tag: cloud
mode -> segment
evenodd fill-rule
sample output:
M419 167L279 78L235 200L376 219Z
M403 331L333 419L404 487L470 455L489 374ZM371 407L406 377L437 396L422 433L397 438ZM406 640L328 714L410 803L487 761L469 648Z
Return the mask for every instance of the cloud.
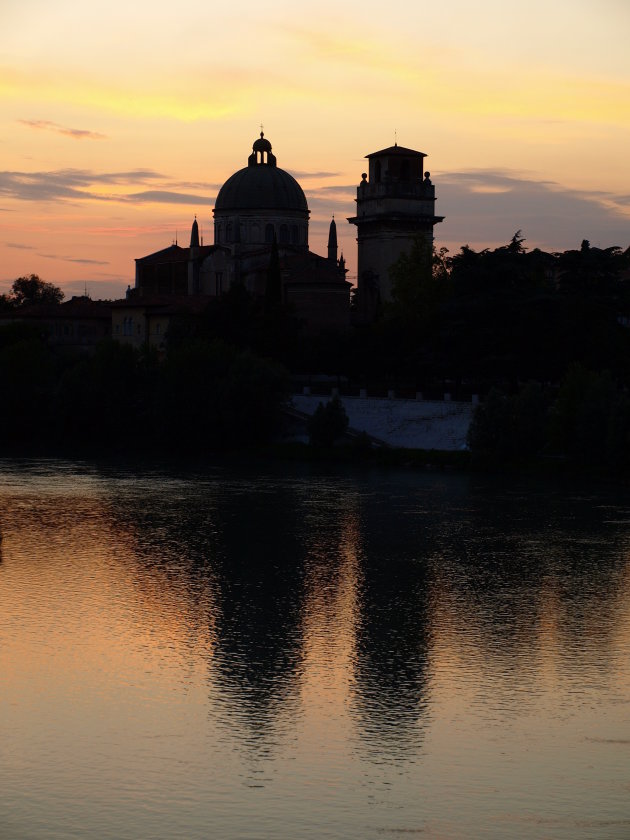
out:
M193 205L210 205L214 204L214 198L192 194L173 192L161 190L148 190L126 196L124 200L135 202L162 203Z
M354 200L356 196L356 184L354 185L333 185L321 187L307 191L307 199L310 210L314 217L321 215L325 216L329 222L331 214L335 214L338 219L344 219L355 214L356 206Z
M0 195L24 201L75 201L94 200L107 201L118 200L122 197L115 194L98 192L96 188L104 186L119 187L147 184L165 178L160 174L150 169L139 169L121 172L103 173L78 169L63 169L46 172L26 172L0 171Z
M215 200L207 195L180 192L169 188L174 185L163 175L150 169L139 169L121 172L99 173L90 170L64 169L47 172L0 172L0 195L24 201L51 201L75 203L81 201L182 204L195 206L212 204ZM166 188L126 192L115 188L153 185L160 180ZM112 191L102 190L103 187L112 187ZM204 187L196 185L197 189Z
M106 135L100 133L82 129L78 129L62 126L53 122L45 120L29 120L19 119L19 123L34 129L51 131L75 139L86 139L97 140L108 139Z
M358 185L358 180L355 184L333 185L329 185L316 188L310 192L317 193L329 193L352 194L354 198L356 195L356 189Z
M10 248L24 250L35 250L35 246L26 245L15 243L5 242L5 246Z
M282 25L281 29L299 44L301 50L308 50L320 59L340 64L347 64L375 72L390 72L404 65L396 65L394 57L388 53L383 38L378 42L363 33L363 37L349 37L340 33L291 25Z
M585 238L598 247L614 245L625 247L630 243L630 217L629 196L624 193L615 194L601 191L586 191L567 188L556 182L537 178L530 173L508 170L480 169L476 170L442 173L434 172L432 178L436 188L436 214L445 216L445 221L435 226L436 246L446 245L453 253L466 243L477 249L506 244L517 230L521 230L530 249L537 247L550 251L579 247L580 242ZM334 212L340 242L356 238L356 228L346 223L346 218L356 215L356 184L323 186L306 191L311 217L310 229L314 239L325 237L331 216Z
M74 263L92 265L110 265L109 261L105 261L82 258L74 258L72 257L54 254L41 253L37 253L37 256L42 258Z
M341 173L337 172L315 171L309 171L290 169L287 171L296 179L322 178L335 177L339 176Z
M521 229L529 247L539 247L552 251L575 247L586 237L595 245L606 246L617 244L625 247L630 240L630 222L623 196L570 189L552 181L533 179L516 171L483 169L466 172L445 173L433 176L437 198L436 213L447 218L435 228L437 245L443 242L457 246L467 243L476 248L506 243L517 230Z
M173 181L168 184L173 188L179 190L201 190L211 192L216 192L221 188L222 183L192 182L186 181Z

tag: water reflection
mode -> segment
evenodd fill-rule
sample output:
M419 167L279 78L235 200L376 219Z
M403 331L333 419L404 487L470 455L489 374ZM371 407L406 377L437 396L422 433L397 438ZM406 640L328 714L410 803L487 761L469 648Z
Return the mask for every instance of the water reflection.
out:
M417 754L425 721L427 702L427 684L429 663L428 624L429 577L425 557L412 558L390 557L385 560L367 555L364 562L354 681L354 712L364 748L373 759L379 761L394 760Z
M145 588L152 575L159 574L163 579L158 588L163 592L172 589L175 579L197 608L202 604L207 646L203 653L208 668L207 679L215 716L251 751L266 751L277 739L280 722L294 719L303 648L302 621L304 548L299 534L301 496L290 487L215 480L187 483L174 481L151 488L141 511L127 508L125 497L118 493L116 514L121 530L134 533L134 553L141 570L138 583ZM194 629L200 630L198 609L191 613Z
M245 725L251 739L262 741L267 749L281 720L290 720L295 714L303 647L301 613L303 600L303 549L299 541L298 508L294 494L285 488L274 487L267 491L237 494L219 506L217 511L221 534L221 548L213 562L217 585L217 646L212 675L222 700L226 704L227 720L239 730Z
M78 709L87 695L85 732L98 731L101 709L114 709L96 749L86 750L85 765L106 754L112 731L127 725L135 759L111 772L117 785L155 772L140 761L149 739L173 738L173 759L159 789L174 785L183 803L190 777L177 789L177 770L195 757L198 778L212 779L194 793L200 810L223 790L225 811L246 812L253 802L234 793L235 788L265 788L271 814L286 802L319 803L321 820L332 819L337 836L368 837L378 831L417 831L430 824L445 835L504 836L518 836L528 816L519 809L524 790L532 791L527 810L546 809L536 826L553 817L547 787L572 774L571 763L552 752L562 733L564 756L580 755L581 767L601 763L604 749L617 788L605 787L609 802L620 803L619 752L629 740L620 710L630 691L627 660L630 643L630 498L618 492L583 494L557 486L507 488L496 482L412 474L336 475L212 472L135 471L53 465L5 470L1 504L0 607L8 632L3 639L4 671L12 674L14 695L7 708L17 721L11 732L41 733L44 719L54 719L58 733L72 731L69 698ZM594 779L573 776L575 825L583 820ZM463 804L453 824L447 824L438 804L451 794L456 780ZM48 750L69 778L73 745L67 736ZM343 790L347 821L324 806L332 786ZM487 803L502 811L499 833L487 830ZM296 804L284 836L307 836L295 828L301 808ZM366 800L365 790L376 773L382 783L377 799ZM253 836L250 826L225 827L225 836ZM381 821L366 827L362 809L371 804ZM600 818L621 819L618 803ZM34 706L38 693L46 699L46 716ZM34 711L18 701L25 685ZM169 836L204 836L174 827ZM192 708L199 711L194 728L185 725ZM16 742L12 755L29 748Z
M501 493L482 487L472 499L477 503L462 514L451 539L442 541L442 562L436 564L435 612L431 621L438 644L436 648L441 667L464 675L472 662L477 694L472 700L490 721L525 715L551 693L558 699L567 691L566 702L571 705L571 691L586 694L605 683L619 653L614 650L623 613L627 613L629 537L627 527L611 528L599 498L556 493Z
M549 687L549 679L561 680L563 667L583 669L585 683L597 681L610 665L605 654L618 625L615 606L621 590L627 591L626 527L601 534L601 524L612 512L590 504L588 498L504 492L483 485L471 494L465 480L455 479L437 486L405 476L383 506L383 496L372 483L328 479L304 480L167 480L161 475L158 486L148 477L141 510L117 486L109 501L121 532L133 535L133 552L140 569L136 585L165 604L176 590L189 601L186 617L190 637L204 635L209 689L221 720L250 750L268 751L295 726L304 709L303 692L308 689L310 703L324 705L327 689L345 694L363 755L377 761L394 761L417 755L428 720L431 676L436 667L465 673L471 662L486 686L493 685L490 704L482 687L478 701L490 716L525 713ZM128 488L134 498L139 489L137 477ZM312 715L308 725L323 726Z

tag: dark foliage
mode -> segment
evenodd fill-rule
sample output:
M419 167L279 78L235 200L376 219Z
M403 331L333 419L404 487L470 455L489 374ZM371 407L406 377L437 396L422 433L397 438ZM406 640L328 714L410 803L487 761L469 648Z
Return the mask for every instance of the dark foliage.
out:
M594 248L585 240L579 249L553 254L528 249L519 230L505 246L478 252L465 245L453 256L427 248L422 239L391 268L393 295L375 322L343 331L310 333L279 297L279 266L271 253L266 299L256 300L238 283L196 315L171 322L166 361L112 342L102 344L91 358L57 357L34 330L17 323L0 329L1 438L4 448L68 446L120 449L156 447L162 450L226 448L269 439L287 383L285 371L302 375L325 374L377 393L422 391L427 394L481 395L482 401L469 435L475 461L516 461L556 455L580 464L627 470L630 465L630 250ZM15 281L11 294L0 297L0 307L15 309L33 302L59 302L62 293L33 275ZM343 408L322 405L313 422L312 441L328 447L345 431Z
M348 427L348 418L342 403L338 396L324 404L320 402L315 412L309 420L307 428L311 445L319 447L329 448L344 435Z
M473 463L500 463L530 460L542 454L548 443L549 416L551 400L551 394L537 383L529 383L513 395L509 395L495 388L491 389L483 403L476 410L468 434L468 443L473 456Z
M220 341L208 342L196 340L171 353L165 364L162 382L162 435L164 442L171 441L178 450L198 447L202 449L221 449L227 447L262 443L270 438L277 426L280 406L287 391L286 375L278 365L259 358L247 350L239 350Z
M64 293L57 286L42 280L35 273L15 279L9 295L1 295L0 300L0 309L9 309L38 304L60 304L64 297Z
M630 387L630 252L617 248L597 249L584 242L581 249L553 255L536 249L529 251L519 230L507 245L478 252L467 246L451 257L444 251L431 253L421 240L392 267L393 301L385 306L382 319L356 330L347 352L346 368L350 375L366 385L385 381L389 386L421 390L440 389L447 379L455 390L485 394L494 386L513 394L524 380L558 385L573 362L592 369L608 368L619 383Z
M140 352L114 341L102 342L91 356L80 357L56 356L35 331L18 323L0 329L0 392L3 400L0 415L0 439L3 453L22 451L31 452L69 451L122 453L131 451L190 452L202 453L236 446L241 447L268 441L277 427L280 407L287 392L286 374L280 366L220 341L208 342L201 339L183 342L160 364L152 351Z

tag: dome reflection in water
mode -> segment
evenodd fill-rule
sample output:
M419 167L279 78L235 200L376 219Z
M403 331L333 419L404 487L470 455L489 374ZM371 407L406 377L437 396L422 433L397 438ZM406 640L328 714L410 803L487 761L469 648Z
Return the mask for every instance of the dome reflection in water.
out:
M3 689L0 704L4 752L0 776L0 833L10 837L382 837L416 832L431 837L624 837L630 829L627 809L630 676L629 495L538 484L511 486L476 478L403 473L321 473L299 469L125 470L55 461L2 464L0 596Z

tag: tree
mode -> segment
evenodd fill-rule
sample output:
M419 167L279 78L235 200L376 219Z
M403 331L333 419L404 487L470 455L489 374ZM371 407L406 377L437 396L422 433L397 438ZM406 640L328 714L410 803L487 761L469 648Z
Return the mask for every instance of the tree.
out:
M613 297L622 272L627 269L629 264L628 253L623 251L619 246L613 246L603 249L591 246L589 240L583 239L579 250L570 250L557 254L557 268L560 290L572 295L586 295L590 300L594 296Z
M577 463L620 470L628 465L630 449L630 402L626 393L620 389L609 371L593 371L575 363L569 369L562 383L552 411L551 436L552 445Z
M279 365L256 356L248 350L232 346L218 339L210 342L202 339L194 339L169 352L163 371L162 408L155 422L156 428L161 423L163 440L170 446L183 450L198 449L213 450L229 447L243 447L268 441L277 427L281 407L286 397L287 385L285 372Z
M488 394L486 400L477 407L468 432L467 441L473 456L473 460L479 463L503 463L507 461L525 461L539 455L546 445L547 439L549 404L549 396L539 383L531 382L523 386L517 394L509 395L493 387Z
M345 434L349 420L340 398L336 396L325 405L320 402L315 412L309 419L307 426L311 445L329 448L333 446L334 442Z
M0 438L4 451L14 446L20 447L26 444L35 450L45 443L50 430L50 411L55 389L55 377L54 362L49 351L36 328L29 324L12 323L0 328Z
M41 280L39 276L35 274L31 274L16 279L12 285L12 291L8 298L13 307L20 307L35 304L60 304L64 297L64 294L61 289L51 283Z
M415 238L409 253L403 253L390 269L390 275L392 283L392 301L388 306L389 314L408 322L411 321L422 329L433 321L448 292L448 266L447 249L443 248L438 252L421 234Z

